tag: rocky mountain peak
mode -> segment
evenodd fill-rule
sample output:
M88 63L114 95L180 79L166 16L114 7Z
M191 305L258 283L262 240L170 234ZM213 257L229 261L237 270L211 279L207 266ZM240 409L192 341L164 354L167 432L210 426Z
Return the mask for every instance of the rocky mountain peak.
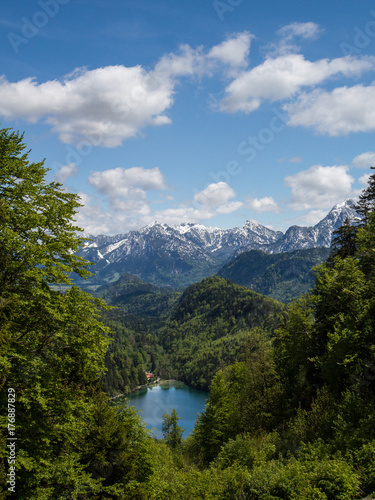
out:
M154 221L140 230L113 236L94 236L82 249L80 254L89 260L98 264L99 273L105 275L110 271L111 279L125 272L134 274L147 281L157 284L181 283L188 284L215 273L233 256L249 250L262 250L271 254L309 248L330 246L333 231L342 225L346 218L354 221L357 215L353 207L353 200L347 200L336 205L330 211L319 223L312 227L292 226L284 233L270 229L253 220L247 220L242 227L227 229L208 227L198 223L183 223L173 226L158 221Z

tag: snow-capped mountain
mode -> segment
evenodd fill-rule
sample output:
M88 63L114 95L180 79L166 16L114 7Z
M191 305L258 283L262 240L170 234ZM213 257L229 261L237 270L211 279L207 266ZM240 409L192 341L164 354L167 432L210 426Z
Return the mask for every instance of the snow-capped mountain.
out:
M113 280L126 271L152 283L159 284L185 285L217 272L224 263L232 256L251 249L260 249L270 253L278 253L300 249L318 247L330 247L333 231L342 225L346 218L353 221L356 217L352 199L345 202L334 206L325 218L313 227L292 226L284 233L271 230L250 219L241 227L226 229L205 226L192 223L183 223L173 227L166 224L155 222L139 230L113 236L91 236L92 241L86 243L80 254L87 259L97 264L95 272L98 280Z
M348 200L334 206L324 219L312 227L291 226L277 243L269 248L270 253L279 253L287 251L291 251L300 249L318 247L330 247L333 232L341 226L347 218L352 222L357 218L357 214L353 207L355 202L352 200Z

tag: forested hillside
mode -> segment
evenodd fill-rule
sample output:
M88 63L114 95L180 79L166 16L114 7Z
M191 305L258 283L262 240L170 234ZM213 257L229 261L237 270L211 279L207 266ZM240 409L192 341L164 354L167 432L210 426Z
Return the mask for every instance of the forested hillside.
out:
M98 289L97 293L110 301L116 308L104 313L103 320L110 328L112 341L107 352L106 359L107 372L104 379L104 387L109 394L126 393L145 382L144 375L145 370L154 372L163 378L178 378L197 388L208 390L213 377L217 370L234 362L238 359L251 329L262 328L265 335L272 335L273 330L280 324L285 308L282 304L219 277L209 278L187 288L183 294L149 285L130 275L124 275L118 282Z
M277 302L231 282L220 278L208 278L197 284L191 286L185 291L178 305L159 332L158 337L166 352L170 354L171 363L178 378L197 388L208 390L214 375L219 368L229 365L238 359L246 344L249 337L249 332L257 328L261 328L266 336L270 336L275 328L280 324L283 316L284 306Z
M229 279L235 283L248 287L259 293L266 295L286 303L296 298L311 290L314 284L314 277L312 268L326 260L329 254L329 249L325 248L311 248L313 249L298 250L291 252L286 252L275 254L269 254L260 250L253 250L242 253L226 265L219 271L218 276Z
M130 300L130 309L108 309L104 302L71 285L69 277L73 271L84 277L88 264L73 253L83 243L73 219L80 201L55 182L47 183L45 163L30 163L22 135L3 128L0 133L0 327L1 407L6 410L1 415L0 497L34 500L80 499L157 500L165 499L344 500L375 498L375 173L356 206L362 221L354 227L347 221L336 233L329 259L316 268L314 290L287 306L220 278L209 278L188 288L181 297L168 296L168 307L157 307L158 317L150 305L154 294L162 293L126 276L120 288L128 300L132 290L144 289L140 309ZM134 380L142 378L145 366L175 370L176 375L202 387L213 377L208 402L191 436L183 442L176 412L164 416L164 440L152 439L138 416L124 404L112 405L101 388L106 363L109 369L113 363L124 368L123 385L130 366ZM100 320L100 316L115 327L112 333Z

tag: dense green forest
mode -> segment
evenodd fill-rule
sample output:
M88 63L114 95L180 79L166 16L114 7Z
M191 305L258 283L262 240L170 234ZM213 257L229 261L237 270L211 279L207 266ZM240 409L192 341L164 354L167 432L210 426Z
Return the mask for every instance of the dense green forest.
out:
M297 250L290 252L285 252L278 254L269 254L260 250L253 250L241 253L233 260L228 263L219 271L218 276L229 279L235 283L248 287L259 293L269 296L283 302L287 303L294 299L311 290L314 284L314 276L312 268L326 260L329 255L329 249L325 248L313 248L309 249Z
M144 371L150 371L165 379L176 378L183 381L196 388L208 390L214 375L218 369L229 365L238 359L248 339L249 331L255 328L262 328L265 335L270 336L285 314L285 306L277 301L260 295L248 289L218 277L207 278L200 282L187 288L183 293L150 285L131 275L125 273L118 282L99 288L96 293L116 307L102 314L102 319L111 331L111 341L105 360L107 371L104 377L104 387L107 393L112 396L121 393L126 394L145 382Z
M151 308L152 296L161 292L144 288L140 305L126 299L129 306L108 310L104 301L70 285L71 272L86 275L88 264L74 254L83 241L73 220L80 201L56 182L47 183L44 163L30 163L22 135L4 128L0 133L0 314L1 420L0 498L41 499L161 499L342 500L375 498L375 174L371 175L357 208L362 221L353 228L348 222L336 233L329 259L315 269L315 283L311 292L286 306L221 278L210 278L188 288L182 295L164 297L156 311ZM177 414L166 415L163 426L165 440L156 440L147 433L140 419L129 407L110 404L101 387L106 364L109 369L114 360L123 384L131 385L126 376L131 365L134 379L139 381L145 368L172 370L198 386L211 385L207 405L189 439L181 440ZM201 381L193 361L212 353L210 369ZM127 278L124 293L143 285Z

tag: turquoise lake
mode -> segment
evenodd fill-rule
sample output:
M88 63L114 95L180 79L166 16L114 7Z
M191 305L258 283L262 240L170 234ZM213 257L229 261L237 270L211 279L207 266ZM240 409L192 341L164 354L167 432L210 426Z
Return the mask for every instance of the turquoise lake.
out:
M140 416L145 422L148 429L152 430L155 437L162 438L162 428L163 414L175 408L180 419L178 424L185 429L183 436L185 438L190 434L194 427L199 413L203 413L209 393L205 391L197 390L188 386L182 382L169 382L143 389L126 397L130 406L134 406L136 410L140 410Z

